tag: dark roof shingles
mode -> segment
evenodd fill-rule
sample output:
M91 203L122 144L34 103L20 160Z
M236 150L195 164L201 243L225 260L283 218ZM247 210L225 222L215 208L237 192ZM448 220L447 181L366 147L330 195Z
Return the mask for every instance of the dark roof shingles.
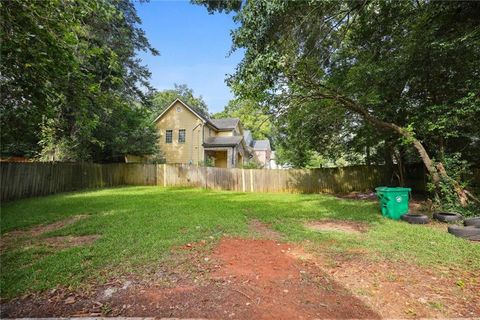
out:
M239 144L242 140L244 138L241 136L221 136L219 137L209 137L205 139L204 145L205 147L226 146L235 146Z
M268 140L254 140L252 143L252 148L255 150L269 150L271 149L270 145L270 141Z
M234 129L237 125L239 121L239 119L237 118L223 118L219 119L210 119L210 120L217 128L222 129Z

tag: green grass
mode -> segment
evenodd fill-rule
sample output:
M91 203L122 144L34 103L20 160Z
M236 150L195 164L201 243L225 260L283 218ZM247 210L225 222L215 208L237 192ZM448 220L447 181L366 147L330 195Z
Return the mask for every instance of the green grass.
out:
M0 229L2 234L12 230L25 229L40 224L46 224L81 214L88 217L66 227L41 236L77 235L100 234L101 238L92 245L59 250L40 246L16 246L2 253L0 285L2 297L13 297L27 292L47 290L60 285L75 288L91 282L101 283L110 277L126 273L141 273L157 266L168 258L172 247L195 241L217 239L224 235L249 236L248 221L254 218L268 223L282 234L287 241L298 242L310 240L312 250L328 250L334 253L353 248L367 249L372 258L390 259L413 262L421 265L454 267L469 270L480 268L480 246L452 236L442 231L424 226L416 226L381 218L376 203L338 199L327 195L279 194L249 194L195 189L147 187L126 187L56 195L10 202L2 205ZM369 224L369 232L360 235L332 232L315 232L307 230L303 227L304 222L324 218L362 221Z

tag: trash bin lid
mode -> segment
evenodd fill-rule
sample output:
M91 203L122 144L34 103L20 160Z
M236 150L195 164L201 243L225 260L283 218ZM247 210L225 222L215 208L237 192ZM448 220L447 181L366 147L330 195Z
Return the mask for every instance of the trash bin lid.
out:
M411 190L411 188L399 187L389 187L381 186L383 187L378 187L374 189L378 192L403 192L410 192Z

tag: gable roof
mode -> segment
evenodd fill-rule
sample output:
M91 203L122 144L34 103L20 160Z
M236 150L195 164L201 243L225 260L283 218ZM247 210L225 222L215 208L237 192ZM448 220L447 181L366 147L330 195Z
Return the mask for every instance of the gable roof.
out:
M243 137L241 136L218 136L214 137L210 137L206 138L204 144L203 142L203 146L208 147L218 147L231 146L235 146L239 144L243 139Z
M185 106L186 108L200 119L205 123L206 123L215 129L220 131L225 130L233 130L238 124L240 120L239 118L229 118L215 119L211 119L206 115L198 111L194 108L183 101L179 98L176 98L160 115L155 118L154 123L158 121L166 112L178 102Z
M271 148L269 140L253 140L252 143L252 148L255 150L271 150Z
M220 119L211 119L211 121L217 128L222 129L227 129L231 130L235 129L238 124L240 120L239 118L222 118Z
M158 121L166 112L178 102L185 106L187 109L203 121L212 124L209 118L205 115L197 111L192 107L187 104L188 103L183 102L180 98L176 98L159 116L155 118L154 123Z

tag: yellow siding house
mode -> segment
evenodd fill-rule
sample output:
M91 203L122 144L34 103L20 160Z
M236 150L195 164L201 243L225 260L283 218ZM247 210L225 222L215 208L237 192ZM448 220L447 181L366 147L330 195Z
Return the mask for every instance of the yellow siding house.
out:
M245 142L243 129L238 118L212 119L196 111L196 110L179 99L176 99L173 103L162 112L154 121L155 125L160 137L159 142L160 147L165 157L166 163L191 164L200 164L209 159L213 162L216 167L232 168L240 166L251 157L249 147Z

